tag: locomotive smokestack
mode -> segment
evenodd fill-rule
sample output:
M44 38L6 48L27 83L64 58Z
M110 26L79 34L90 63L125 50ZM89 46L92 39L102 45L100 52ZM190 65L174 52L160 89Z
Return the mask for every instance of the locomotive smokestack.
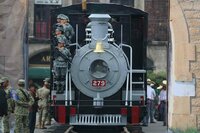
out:
M91 21L91 38L92 40L91 45L95 45L91 47L94 48L97 41L100 42L104 43L105 41L107 44L108 37L107 39L108 31L108 22L111 17L107 14L91 14L89 17L89 18Z

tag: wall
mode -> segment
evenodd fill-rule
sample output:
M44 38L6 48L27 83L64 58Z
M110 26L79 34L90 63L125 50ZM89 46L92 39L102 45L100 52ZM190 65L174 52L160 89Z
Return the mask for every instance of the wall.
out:
M170 17L171 41L172 41L170 55L171 59L170 64L169 91L169 127L185 129L189 127L195 127L200 128L200 103L199 96L200 88L199 73L200 67L199 63L200 59L199 53L200 35L199 29L200 23L199 24L200 13L199 9L200 1L196 0L187 1L183 0L171 0L170 9L170 13L171 13Z
M153 70L157 72L160 71L166 71L167 69L167 49L169 37L169 13L169 0L145 0L145 6L144 8L145 10L148 14L148 42L147 53L147 57L153 61L155 66L146 66L149 68L154 68Z
M25 26L26 26L26 22L27 6L28 5L26 0L1 0L0 3L0 48L0 75L9 77L10 79L11 84L16 86L17 80L24 77L24 64L23 60L24 60L23 46L25 46L26 32L27 30Z

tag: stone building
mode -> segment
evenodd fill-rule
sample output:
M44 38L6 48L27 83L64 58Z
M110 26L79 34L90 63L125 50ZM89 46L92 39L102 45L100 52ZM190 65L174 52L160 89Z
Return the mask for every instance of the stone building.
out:
M184 1L186 0L170 0L170 22L171 40L169 54L169 65L170 63L169 70L170 71L169 78L169 110L168 114L169 118L169 126L174 128L178 128L185 129L189 127L196 127L200 129L200 86L200 79L199 81L200 75L200 28L199 30L200 24L200 1L196 0Z

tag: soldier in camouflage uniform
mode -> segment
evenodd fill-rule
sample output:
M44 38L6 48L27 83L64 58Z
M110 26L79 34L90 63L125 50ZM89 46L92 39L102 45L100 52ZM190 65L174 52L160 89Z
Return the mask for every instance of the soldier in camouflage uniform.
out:
M3 129L4 129L3 133L10 133L10 125L9 120L11 116L11 112L12 114L14 110L14 101L11 97L11 89L12 89L10 85L9 86L9 81L8 77L2 77L2 81L4 82L3 85L4 89L6 93L6 95L8 106L8 115L3 117Z
M65 43L65 47L68 47L69 46L69 42L63 34L64 30L62 26L60 26L56 28L55 31L55 35L56 39L61 38L63 39Z
M45 125L45 123L47 116L49 100L50 91L49 88L49 80L47 79L42 80L44 81L44 83L43 87L37 90L37 94L39 99L38 103L38 107L39 111L38 109L39 116L38 120L39 128L43 129L47 128L43 125Z
M62 26L61 23L62 16L65 14L59 14L57 17L57 24L56 22L53 26L53 30L55 30L57 27Z
M64 34L70 45L71 41L71 40L75 33L73 28L69 22L69 20L68 16L64 15L62 15L61 20L61 22L60 22L63 27L64 31Z
M51 107L52 106L48 105L48 109L47 114L46 123L44 124L49 125L51 125L51 117L52 119L51 112ZM50 78L45 78L46 81L50 82L50 80ZM51 99L50 95L48 101L50 105L50 99L51 101L50 97ZM50 84L49 82L49 87L50 85Z
M15 123L16 121L15 133L27 133L31 132L29 130L29 117L28 119L29 111L29 107L31 107L33 105L34 101L33 97L30 95L28 91L24 88L25 86L25 81L23 79L19 79L21 80L18 80L18 84L19 88L16 91L17 97L15 103Z
M57 85L57 93L61 93L63 92L64 84L64 80L66 75L66 71L68 66L68 61L71 60L71 55L70 51L66 48L64 47L64 43L65 43L63 39L62 38L58 38L58 46L56 47L58 50L65 58L64 58L61 56L59 54L53 62L53 69L54 69L53 71L55 75L56 85L57 83L56 87ZM66 58L69 60L64 59Z

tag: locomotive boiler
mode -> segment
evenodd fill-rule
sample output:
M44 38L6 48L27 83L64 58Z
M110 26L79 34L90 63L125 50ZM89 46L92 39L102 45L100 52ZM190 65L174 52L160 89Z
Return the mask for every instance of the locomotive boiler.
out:
M143 59L144 56L135 58L136 52L138 54L145 53L145 45L143 45L145 38L141 38L141 36L145 37L145 35L138 34L135 38L140 38L137 41L143 40L140 46L135 45L135 48L129 44L123 43L123 38L130 38L126 40L131 40L131 36L123 36L130 33L124 33L127 25L120 24L116 31L116 24L112 21L117 19L116 15L98 12L83 15L85 22L84 31L81 29L80 25L76 24L70 21L75 30L75 36L73 41L68 47L72 54L72 59L68 61L68 66L64 77L63 77L58 81L52 71L51 78L51 101L52 113L56 121L60 123L66 123L70 125L77 126L115 126L138 125L142 118L143 113L145 109L146 91L146 71ZM52 44L52 62L56 59L54 50L56 45ZM70 14L66 14L64 10L57 10L55 14L62 13L68 15L70 19ZM80 41L83 33L84 35L84 41ZM142 21L146 20L140 16L137 20L141 19ZM58 86L57 82L62 82L62 86ZM136 61L140 58L143 61ZM55 69L52 64L52 70ZM75 16L73 12L73 18ZM141 65L135 65L137 64L143 64Z

